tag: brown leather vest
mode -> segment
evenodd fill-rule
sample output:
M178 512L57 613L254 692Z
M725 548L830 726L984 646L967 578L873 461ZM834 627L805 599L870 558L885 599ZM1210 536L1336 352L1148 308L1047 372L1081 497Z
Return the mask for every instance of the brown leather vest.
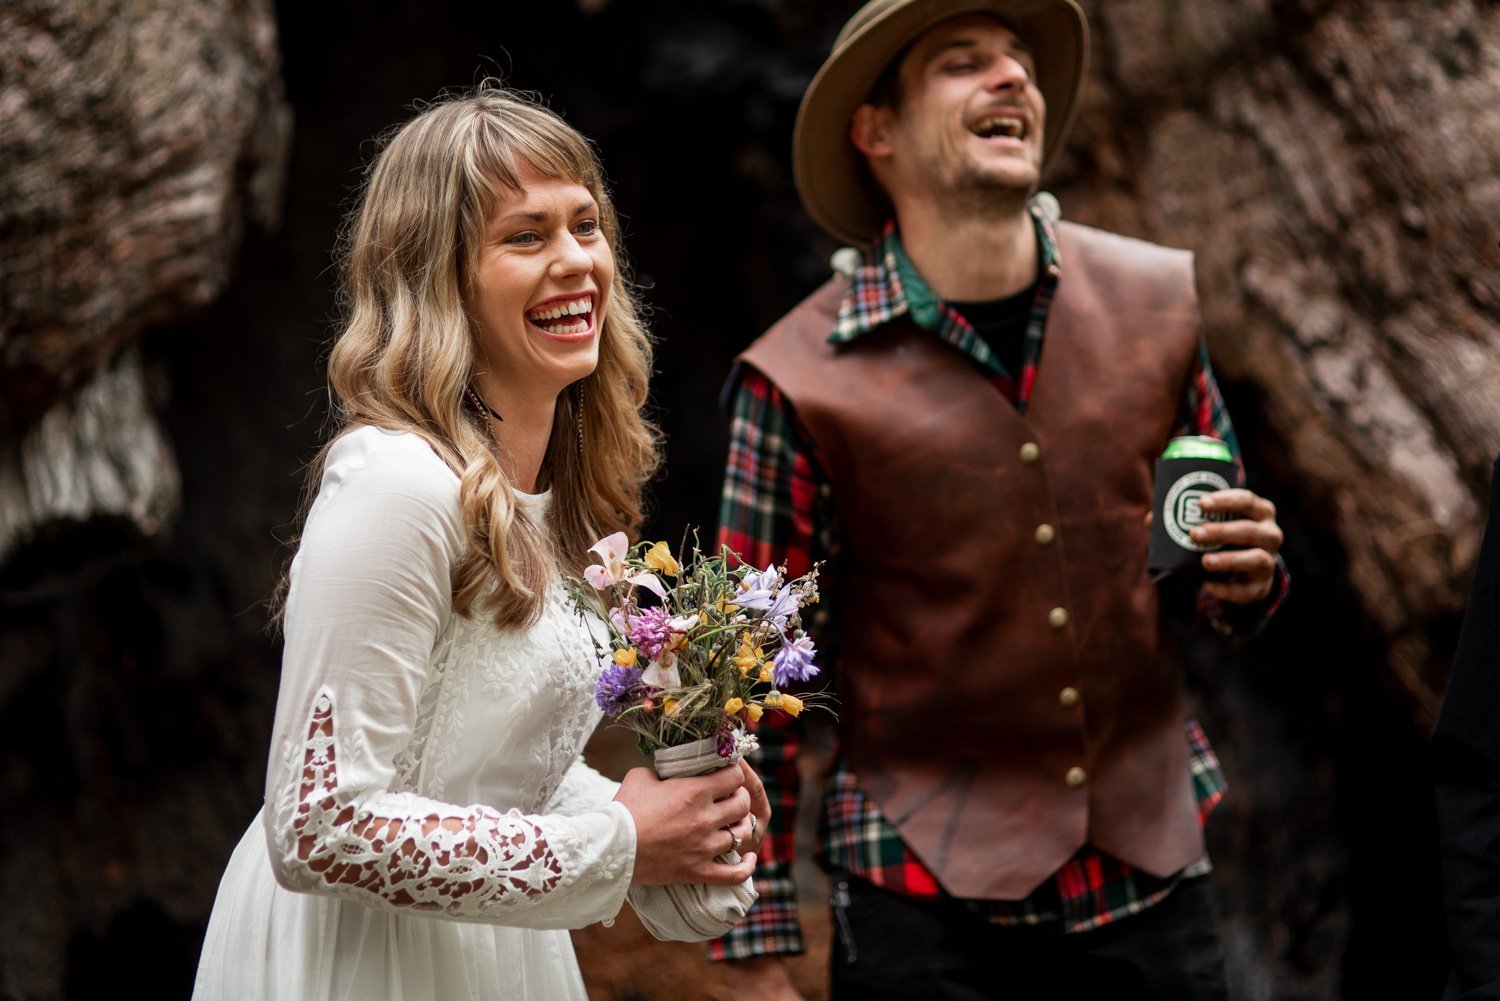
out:
M865 790L948 891L964 898L1018 899L1028 895L1087 843L1153 875L1170 876L1205 852L1188 769L1181 670L1145 569L1153 464L1170 436L1199 341L1191 255L1063 222L1058 228L1061 274L1028 413L1020 416L968 358L903 318L841 346L826 341L849 284L840 277L824 286L752 345L741 357L773 380L790 399L825 460L843 536L838 579L841 638L837 677L844 751Z

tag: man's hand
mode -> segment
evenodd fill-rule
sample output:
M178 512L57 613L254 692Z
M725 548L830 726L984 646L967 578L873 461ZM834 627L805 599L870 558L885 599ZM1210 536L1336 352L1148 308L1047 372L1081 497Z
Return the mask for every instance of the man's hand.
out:
M1205 494L1198 501L1206 514L1229 515L1231 520L1200 524L1190 531L1191 540L1200 545L1234 547L1202 555L1202 565L1205 571L1221 575L1226 579L1205 581L1204 592L1215 599L1235 604L1250 604L1263 599L1270 593L1283 534L1275 519L1275 507L1271 502L1246 489L1236 488Z
M793 985L787 965L783 959L777 956L763 956L750 959L720 963L733 1001L803 1001L803 997Z

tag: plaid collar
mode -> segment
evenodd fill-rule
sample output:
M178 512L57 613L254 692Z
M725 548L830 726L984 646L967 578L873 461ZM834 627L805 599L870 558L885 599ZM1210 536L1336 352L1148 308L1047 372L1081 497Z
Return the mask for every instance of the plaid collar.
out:
M964 317L936 296L906 254L894 220L888 221L880 236L865 250L862 261L851 276L851 287L842 303L829 342L837 344L846 343L901 316L909 316L917 327L931 332L997 376L1014 377L1021 373L1008 373ZM1039 351L1046 308L1055 290L1061 265L1054 228L1034 199L1031 212L1038 239L1040 274L1032 328L1028 333L1027 363L1033 363Z

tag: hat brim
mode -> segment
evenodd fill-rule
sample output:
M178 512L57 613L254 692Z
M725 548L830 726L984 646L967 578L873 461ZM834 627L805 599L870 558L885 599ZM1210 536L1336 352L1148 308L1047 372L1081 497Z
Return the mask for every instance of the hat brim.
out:
M1057 159L1073 120L1088 56L1088 28L1083 13L1073 0L919 0L894 6L870 20L835 48L809 85L799 109L793 136L794 181L811 218L836 238L859 246L875 238L890 212L883 198L870 188L861 155L849 138L851 118L888 64L909 44L940 22L964 13L990 13L1006 21L1031 48L1036 66L1037 85L1048 108L1043 139L1043 172Z

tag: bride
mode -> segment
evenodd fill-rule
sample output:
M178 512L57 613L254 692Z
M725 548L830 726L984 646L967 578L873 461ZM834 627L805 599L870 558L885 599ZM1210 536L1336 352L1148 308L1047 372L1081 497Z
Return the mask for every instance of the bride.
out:
M194 994L198 1000L585 998L567 929L614 918L632 886L740 883L749 878L770 811L758 779L744 764L703 777L662 780L638 768L617 785L582 763L580 750L600 716L591 696L599 668L590 635L565 600L559 572L578 572L594 539L639 524L641 487L658 462L656 432L642 417L651 349L623 274L616 219L591 145L558 117L522 96L491 85L429 107L393 134L374 163L344 241L344 322L327 364L337 431L312 468L316 491L290 573L284 612L285 651L263 809L230 858L205 939ZM713 860L738 845L749 849L738 865Z

